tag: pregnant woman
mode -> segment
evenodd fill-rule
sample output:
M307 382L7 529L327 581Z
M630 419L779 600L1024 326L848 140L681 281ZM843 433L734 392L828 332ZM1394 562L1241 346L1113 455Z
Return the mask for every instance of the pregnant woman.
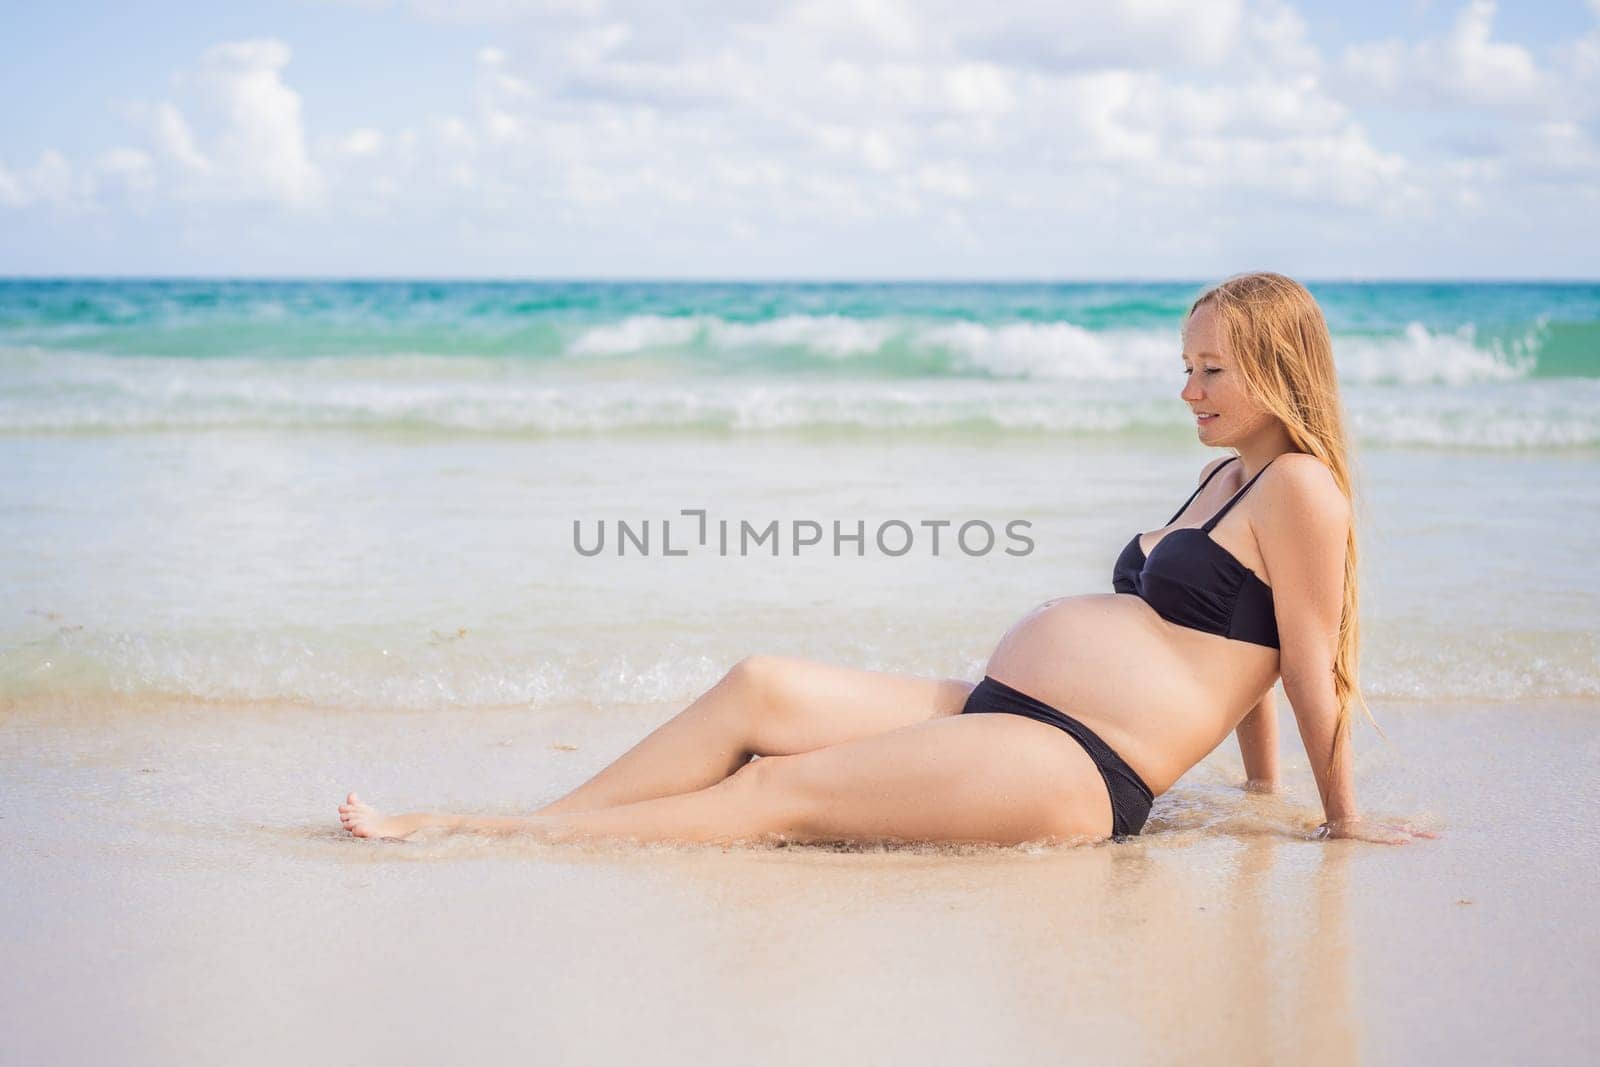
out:
M1232 451L1201 470L1197 487L1164 527L1134 535L1114 565L1111 593L1063 597L1041 605L1015 623L997 644L980 683L901 676L765 655L743 658L708 692L579 787L533 814L506 817L381 813L351 793L339 810L344 828L359 837L403 838L423 829L683 842L788 841L1090 842L1139 834L1154 800L1233 732L1240 744L1249 789L1271 791L1279 781L1273 683L1281 677L1315 776L1326 819L1317 834L1397 843L1426 832L1362 819L1354 795L1348 739L1351 708L1357 701L1358 590L1349 462L1330 338L1321 310L1305 287L1281 275L1257 272L1224 280L1195 300L1182 325L1182 399L1192 411L1201 443Z

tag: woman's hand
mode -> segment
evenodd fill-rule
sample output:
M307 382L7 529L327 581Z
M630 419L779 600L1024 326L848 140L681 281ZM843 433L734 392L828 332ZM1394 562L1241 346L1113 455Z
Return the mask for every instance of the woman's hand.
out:
M1320 825L1312 835L1313 839L1348 839L1395 845L1405 844L1415 837L1433 839L1438 837L1437 833L1406 823L1389 823L1370 821L1359 817L1331 820Z

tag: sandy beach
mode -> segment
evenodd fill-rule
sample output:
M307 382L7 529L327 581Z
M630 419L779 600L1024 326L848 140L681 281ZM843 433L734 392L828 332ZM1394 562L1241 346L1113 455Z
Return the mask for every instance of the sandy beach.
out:
M1371 810L1405 812L1442 834L1401 848L1303 838L1319 817L1305 758L1287 758L1282 796L1244 795L1237 755L1222 748L1157 804L1145 837L1088 848L703 848L571 845L456 837L399 844L354 840L340 831L332 808L350 786L386 803L507 813L533 806L577 783L673 709L643 705L599 719L581 707L534 717L522 709L344 715L292 707L150 706L118 714L72 706L5 712L0 731L7 965L0 980L0 1057L9 1063L619 1062L625 1057L665 1064L767 1062L1057 1063L1074 1059L1250 1063L1560 1062L1600 1037L1591 1007L1600 985L1590 888L1597 863L1595 703L1379 705L1391 745L1364 731L1358 774Z

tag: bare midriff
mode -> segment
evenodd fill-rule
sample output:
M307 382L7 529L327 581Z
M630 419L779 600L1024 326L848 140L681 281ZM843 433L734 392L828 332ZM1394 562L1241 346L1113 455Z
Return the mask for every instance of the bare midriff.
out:
M1224 740L1278 677L1279 650L1178 625L1165 620L1139 596L1128 594L1087 594L1050 600L1022 617L1004 635L987 663L986 674L1081 721L1117 752L1158 796Z

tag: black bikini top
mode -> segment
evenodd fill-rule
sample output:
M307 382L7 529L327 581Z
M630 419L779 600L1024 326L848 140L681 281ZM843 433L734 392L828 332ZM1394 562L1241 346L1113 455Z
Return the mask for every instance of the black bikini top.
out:
M1113 573L1114 592L1139 595L1162 617L1178 625L1279 649L1272 588L1210 537L1210 531L1265 471L1265 466L1202 526L1176 528L1161 538L1147 559L1136 534L1116 561ZM1238 456L1232 456L1214 469L1167 524L1174 523L1216 473Z

